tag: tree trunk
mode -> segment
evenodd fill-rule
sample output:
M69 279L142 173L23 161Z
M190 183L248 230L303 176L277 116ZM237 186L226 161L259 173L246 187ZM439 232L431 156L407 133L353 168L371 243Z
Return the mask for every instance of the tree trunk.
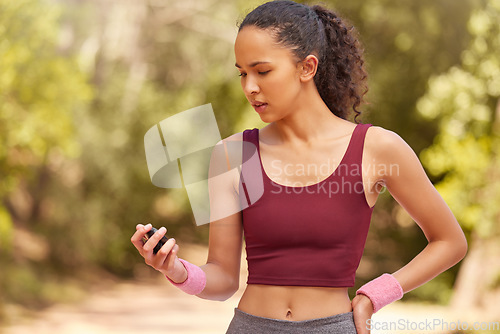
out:
M468 253L464 259L455 283L453 296L450 305L454 310L462 314L473 309L481 310L481 314L487 318L498 318L500 314L500 308L497 307L500 302L500 289L499 285L500 271L500 241L498 237L483 239L479 238L475 232L470 243Z

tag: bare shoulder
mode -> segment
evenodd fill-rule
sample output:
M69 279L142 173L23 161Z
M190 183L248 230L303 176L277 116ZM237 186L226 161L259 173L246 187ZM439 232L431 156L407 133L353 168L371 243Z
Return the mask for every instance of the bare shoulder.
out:
M372 126L367 129L365 140L365 148L374 160L382 160L394 158L399 155L400 156L416 155L411 148L401 136L395 132L379 126Z
M365 145L366 150L364 159L377 167L377 179L382 181L386 184L392 180L392 182L400 182L408 184L408 179L419 179L422 184L430 183L417 155L411 147L403 138L393 131L388 130L378 126L374 126L369 128L366 134Z
M370 126L367 131L365 140L367 145L370 145L381 149L385 149L389 148L394 145L401 145L406 143L396 132L389 130L379 126Z

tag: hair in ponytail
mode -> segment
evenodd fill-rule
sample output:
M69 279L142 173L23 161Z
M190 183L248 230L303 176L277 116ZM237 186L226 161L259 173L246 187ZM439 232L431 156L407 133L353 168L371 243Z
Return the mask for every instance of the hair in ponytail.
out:
M269 29L278 43L289 48L300 61L311 54L317 55L319 62L314 81L321 97L332 113L346 120L352 110L355 114L354 121L359 124L357 118L362 112L358 110L368 89L366 82L367 75L364 67L363 50L357 38L355 28L348 25L333 12L319 5L309 6L286 0L276 0L261 5L248 14L239 26L239 31L246 26L255 26L261 29Z

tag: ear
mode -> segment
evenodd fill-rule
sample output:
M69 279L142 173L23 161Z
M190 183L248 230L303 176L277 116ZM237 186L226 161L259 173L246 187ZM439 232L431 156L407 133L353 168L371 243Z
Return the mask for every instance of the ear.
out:
M309 55L301 62L300 75L300 79L302 82L306 82L312 80L317 71L318 65L319 62L317 57L314 55Z

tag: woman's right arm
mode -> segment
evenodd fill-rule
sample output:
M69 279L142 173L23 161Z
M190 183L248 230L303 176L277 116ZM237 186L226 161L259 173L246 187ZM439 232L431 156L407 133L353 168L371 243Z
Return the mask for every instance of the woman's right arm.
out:
M209 233L209 247L207 263L199 267L205 272L206 278L205 288L197 296L204 299L217 300L225 300L232 296L239 288L239 279L243 234L241 215L237 190L239 181L238 169L226 170L225 174L220 172L222 162L226 167L226 156L220 154L223 147L220 141L214 150L210 163L209 180L208 179L211 217ZM156 244L166 232L166 228L162 228L145 243L141 240L151 227L138 224L136 233L132 236L131 241L144 258L146 263L170 278L173 282L182 283L187 277L187 272L177 256L179 247L173 238L169 239L156 255L153 254L153 249ZM241 140L241 132L226 139L224 141Z
M206 285L204 290L196 296L201 298L222 301L228 299L239 289L240 268L242 245L242 233L241 214L237 213L225 218L210 223L209 240L209 246L207 263L201 267L206 274Z
M230 161L235 161L234 157L240 154L234 152L234 147L241 147L242 133L237 133L217 143L213 150L210 162L208 185L210 202L210 211L209 246L207 264L201 266L207 276L206 288L197 296L204 299L225 300L232 296L239 288L240 267L243 235L241 212L238 195L239 177L238 169L230 165Z

